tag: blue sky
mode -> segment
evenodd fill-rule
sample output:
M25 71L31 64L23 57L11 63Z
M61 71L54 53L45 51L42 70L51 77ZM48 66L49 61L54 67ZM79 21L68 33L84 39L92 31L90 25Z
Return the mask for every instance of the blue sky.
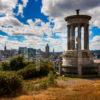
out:
M100 49L100 22L99 18L100 12L100 1L98 0L91 0L91 5L89 5L90 2L86 0L79 0L79 2L77 3L73 2L73 0L55 0L57 1L51 0L9 0L11 1L5 0L1 0L0 3L0 38L1 40L0 45L0 49L4 49L3 48L6 42L8 49L15 48L15 49L21 46L23 46L35 48L44 50L45 46L47 43L51 46L50 47L51 52L54 48L56 52L57 51L62 51L66 50L67 46L67 35L66 22L64 21L64 17L67 16L74 14L75 12L76 7L81 9L83 14L87 14L91 15L93 19L90 22L90 49ZM75 7L72 6L72 2L74 6L75 4Z
M14 16L18 18L18 21L19 19L22 23L27 24L27 20L30 19L32 19L34 22L36 18L37 20L38 18L45 22L48 22L48 16L47 16L42 13L41 12L42 4L42 0L29 0L26 7L24 7L23 12L23 16L25 17L23 17L19 15L18 16L16 15ZM14 10L14 13L17 14L18 12L18 6L17 4ZM23 0L18 0L18 4L23 4L22 1Z

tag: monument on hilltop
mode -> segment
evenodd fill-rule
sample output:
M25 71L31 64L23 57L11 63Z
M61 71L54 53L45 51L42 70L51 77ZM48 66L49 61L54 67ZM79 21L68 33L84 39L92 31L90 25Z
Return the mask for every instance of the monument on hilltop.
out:
M85 15L80 15L80 10L78 10L80 9L76 10L76 15L69 16L65 18L65 21L67 21L67 49L69 49L65 52L63 54L62 71L63 72L67 74L75 75L75 74L80 76L83 75L94 75L98 74L97 69L98 68L94 66L94 61L91 53L89 49L89 20L91 20L91 16ZM82 33L84 36L84 47L82 50ZM77 27L77 32L75 31L76 29ZM82 28L84 29L84 32L81 31L83 31Z

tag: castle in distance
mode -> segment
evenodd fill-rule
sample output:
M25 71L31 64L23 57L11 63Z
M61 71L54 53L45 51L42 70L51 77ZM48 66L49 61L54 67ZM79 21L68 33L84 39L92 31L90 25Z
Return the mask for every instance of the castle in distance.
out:
M65 18L65 21L67 21L67 49L68 49L67 51L63 53L62 70L62 72L67 74L74 75L80 75L78 76L87 75L98 75L100 71L98 70L99 68L94 64L94 60L92 55L89 49L89 20L91 20L91 16L85 15L80 15L80 10L78 10L80 9L76 10L76 15L69 16ZM82 50L82 34L84 35L84 39L83 37L84 43L84 47ZM76 29L77 27L77 31L76 33ZM83 32L82 30L83 27Z

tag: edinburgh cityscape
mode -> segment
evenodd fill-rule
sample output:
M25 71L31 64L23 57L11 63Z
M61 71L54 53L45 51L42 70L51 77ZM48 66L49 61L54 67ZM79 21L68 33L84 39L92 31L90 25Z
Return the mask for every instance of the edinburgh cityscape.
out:
M0 0L0 100L100 100L100 19L100 0L41 0Z

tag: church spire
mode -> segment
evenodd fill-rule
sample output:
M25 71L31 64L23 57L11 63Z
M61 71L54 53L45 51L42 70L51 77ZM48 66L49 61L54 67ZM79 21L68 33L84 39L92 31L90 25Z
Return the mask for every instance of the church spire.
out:
M44 56L49 57L50 53L49 49L49 45L47 44L45 48L45 53L46 55Z
M55 53L54 47L53 49L53 53Z
M49 53L49 45L47 44L45 48L45 52L48 53Z
M6 44L5 42L4 50L6 51L7 49Z

